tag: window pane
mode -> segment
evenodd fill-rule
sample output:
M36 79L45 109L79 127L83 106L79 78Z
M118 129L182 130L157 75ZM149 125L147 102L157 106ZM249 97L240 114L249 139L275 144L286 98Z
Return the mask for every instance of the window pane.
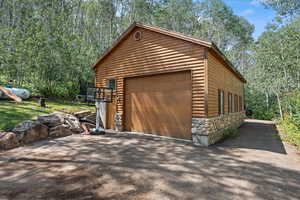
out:
M114 79L108 79L107 86L107 87L112 89L115 90L116 90L116 80Z
M220 109L222 115L223 113L223 100L222 89L220 92Z
M218 90L218 111L219 115L222 114L224 114L224 91L219 89Z
M220 116L221 112L221 96L219 88L218 90L218 113Z

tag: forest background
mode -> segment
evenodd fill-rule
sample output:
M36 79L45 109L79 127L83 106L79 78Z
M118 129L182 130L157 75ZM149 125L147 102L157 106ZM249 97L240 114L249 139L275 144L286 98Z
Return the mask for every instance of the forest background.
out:
M247 81L245 92L247 109L252 110L254 118L270 120L274 119L278 121L281 128L291 142L300 146L300 0L260 0L259 2L276 11L277 15L256 40L252 36L255 27L243 17L235 15L232 9L221 0L44 0L0 0L0 85L5 85L9 80L13 80L16 87L28 88L34 94L48 97L67 98L73 98L78 94L86 93L86 88L93 85L94 79L94 72L90 67L97 59L120 35L134 21L157 26L212 41L219 47L239 71L243 74Z

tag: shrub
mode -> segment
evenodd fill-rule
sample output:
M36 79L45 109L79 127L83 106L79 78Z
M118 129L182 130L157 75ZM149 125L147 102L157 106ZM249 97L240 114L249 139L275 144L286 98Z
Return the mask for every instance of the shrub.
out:
M283 120L279 122L279 126L280 132L284 140L285 140L296 146L300 149L300 125L299 127L300 122L299 118L295 118L288 115L285 115Z
M224 130L222 139L224 140L230 138L234 138L239 136L239 133L237 129L232 128L228 128Z

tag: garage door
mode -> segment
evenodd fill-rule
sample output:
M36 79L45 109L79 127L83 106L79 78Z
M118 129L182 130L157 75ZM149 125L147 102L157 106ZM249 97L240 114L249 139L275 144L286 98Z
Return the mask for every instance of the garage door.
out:
M192 101L191 96L191 71L186 71L184 72L180 72L147 76L131 78L125 80L125 129L128 131L134 131L178 138L191 139L191 120L192 116L191 111L192 106L191 105Z

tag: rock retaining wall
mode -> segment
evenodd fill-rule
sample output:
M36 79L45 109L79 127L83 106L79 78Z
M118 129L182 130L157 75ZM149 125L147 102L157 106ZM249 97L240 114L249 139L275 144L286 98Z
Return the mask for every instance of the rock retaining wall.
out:
M90 129L94 128L95 124L95 113L91 113L90 111L82 111L72 114L68 114L55 112L50 114L42 115L38 116L37 120L26 120L20 123L10 132L0 132L0 150L5 150L17 147L21 145L44 139L49 138L63 137L74 134L81 134L79 133L89 134Z
M193 118L192 121L192 139L194 144L196 145L203 146L207 146L215 143L223 137L224 130L228 129L229 128L237 128L242 124L245 117L245 112L243 111L244 112L232 113L212 118Z

